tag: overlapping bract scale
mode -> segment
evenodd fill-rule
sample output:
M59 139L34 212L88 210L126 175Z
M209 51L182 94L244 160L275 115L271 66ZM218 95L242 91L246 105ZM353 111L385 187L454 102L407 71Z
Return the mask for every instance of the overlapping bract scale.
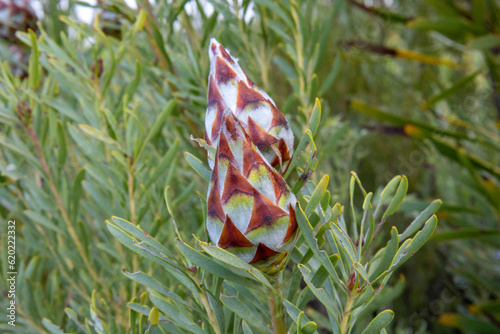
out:
M241 123L251 141L260 151L267 162L271 165L278 168L283 172L293 153L293 133L285 117L277 108L271 97L249 79L239 65L237 59L233 58L225 48L213 38L209 46L210 69L208 95L208 104L205 121L205 136L208 144L216 147L219 140L219 135L223 120L223 114L226 109L230 110ZM210 167L213 168L214 160L209 159Z
M212 242L222 248L255 265L265 267L283 258L293 245L296 238L298 227L296 222L294 209L296 202L296 198L280 174L273 168L269 164L256 145L253 144L241 123L232 113L227 111L222 114L213 169L207 196L208 200L207 230Z

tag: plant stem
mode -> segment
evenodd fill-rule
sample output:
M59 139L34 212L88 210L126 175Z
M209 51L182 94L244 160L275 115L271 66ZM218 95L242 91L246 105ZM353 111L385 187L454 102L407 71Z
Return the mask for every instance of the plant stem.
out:
M70 220L62 199L53 180L52 175L40 146L37 135L31 125L27 123L26 128L27 132L31 139L35 147L36 154L40 160L40 163L45 174L46 174L49 186L53 194L64 221L66 223L67 229L76 246L77 250L84 262L90 274L94 281L99 283L100 281L99 277L87 256L72 222Z
M342 314L341 330L341 334L345 334L348 333L348 321L353 303L354 299L351 295L350 292L347 297L346 305L345 308L343 316Z
M273 286L278 293L274 298L271 297L269 300L269 306L272 322L273 330L275 334L286 334L286 330L285 319L283 311L283 307L281 295L280 285L281 281L279 275L274 279ZM274 292L269 288L269 295L273 297Z
M217 334L222 334L222 332L220 328L219 329L219 324L216 318L215 314L210 306L208 299L206 295L206 291L203 291L202 284L203 283L200 278L195 275L196 276L192 276L194 280L202 291L200 294L200 297L203 305L206 311L210 321L210 323Z
M140 6L138 7L145 10L149 17L146 19L145 24L146 31L148 32L148 41L151 47L153 53L157 59L159 67L165 70L170 72L172 69L172 65L171 61L166 52L162 47L158 45L154 38L154 27L157 26L157 20L154 15L153 10L149 1L150 0L141 2L145 7ZM175 87L171 86L168 82L169 87L175 91Z
M200 295L202 302L205 308L210 320L210 322L214 329L217 334L222 334L220 327L219 329L219 324L217 320L213 311L210 306L205 292L204 292L200 294Z
M134 164L130 163L130 165L127 177L128 182L129 207L130 205L130 218L132 223L135 224L137 223L136 220L135 199L134 196L134 178L132 169Z

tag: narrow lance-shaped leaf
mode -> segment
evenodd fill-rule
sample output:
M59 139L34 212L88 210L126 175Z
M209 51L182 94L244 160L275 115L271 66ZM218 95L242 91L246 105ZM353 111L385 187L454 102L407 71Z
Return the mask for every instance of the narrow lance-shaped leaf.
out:
M314 106L309 121L309 127L311 131L313 137L315 137L317 133L320 124L321 116L321 104L318 98L316 98Z
M335 302L323 288L319 288L314 285L311 280L311 272L306 266L299 264L299 269L303 276L304 280L313 293L318 299L332 315L336 315L339 311L336 306Z
M272 332L261 320L259 316L253 313L249 308L245 306L245 304L238 300L236 296L231 296L221 295L220 298L223 304L252 326L265 333L271 334Z
M384 213L382 217L382 220L387 217L393 214L399 207L403 201L406 195L408 188L408 182L407 177L403 175L393 198L389 205L389 206Z
M391 310L385 310L377 315L368 325L363 331L361 334L377 334L387 326L392 320L394 316L394 312Z
M373 194L370 191L365 197L363 204L363 215L360 227L360 233L358 241L358 261L359 261L364 251L369 245L371 243L374 231L374 223L375 225L374 218L372 212L371 199Z
M391 266L384 274L394 271L405 262L429 240L433 233L437 225L437 219L434 214L425 224L423 229L417 233L413 239L407 239L400 247L395 257ZM377 278L377 280L380 279L382 275Z
M326 191L326 189L328 185L329 179L329 175L325 174L321 180L318 183L305 209L306 216L307 215L308 215L316 209Z
M173 305L168 301L159 296L154 294L150 294L149 298L154 305L166 316L174 321L176 325L180 327L189 332L199 334L204 334L204 331L191 320L188 317L188 316L179 311L176 306Z
M386 270L387 270L392 263L398 249L399 240L398 233L396 227L392 227L391 234L391 238L384 249L382 258L378 264L371 272L369 276L370 282L374 280Z
M185 152L185 157L188 162L195 171L206 180L210 180L210 172L203 164L200 160L190 153L189 152Z
M397 175L389 181L389 183L385 186L380 195L374 215L376 218L378 215L379 209L381 208L382 204L386 202L396 189L399 184L401 179L401 175Z
M297 217L297 221L304 236L307 244L314 254L329 273L339 287L342 287L343 285L338 276L338 275L333 266L325 251L318 249L318 241L314 238L313 234L313 230L305 214L301 208L299 203L296 211Z
M399 240L403 240L414 234L430 216L436 213L439 208L442 204L442 200L434 200L429 206L416 217L404 231L404 232L399 235Z

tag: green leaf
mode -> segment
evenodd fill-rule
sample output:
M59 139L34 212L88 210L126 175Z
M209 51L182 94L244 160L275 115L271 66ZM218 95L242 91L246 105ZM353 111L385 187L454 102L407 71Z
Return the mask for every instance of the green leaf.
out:
M94 289L92 293L91 299L90 310L90 314L92 321L92 325L97 333L101 334L105 333L109 333L109 331L106 325L99 317L97 313L97 307L96 303L97 301L96 290Z
M27 217L33 220L34 222L39 224L46 228L47 228L61 235L66 235L66 231L62 230L56 225L45 215L43 215L36 211L28 210L23 213L27 216Z
M268 287L275 293L277 293L272 286L266 277L257 269L251 265L239 258L233 254L219 247L210 245L210 244L204 242L200 242L200 246L209 254L215 258L233 267L243 270Z
M497 166L487 161L472 153L467 152L462 146L452 144L447 142L443 140L432 136L428 138L433 142L433 143L436 148L442 155L447 157L452 160L467 168L470 166L487 171L499 180L500 180L500 167Z
M134 24L134 31L137 32L141 31L144 27L146 20L146 11L145 11L141 9L142 10L140 10L135 23Z
M482 302L478 304L473 304L468 307L471 313L477 314L483 312L488 312L496 314L500 314L500 301L498 300L496 301L490 301Z
M395 257L391 266L388 271L394 271L405 262L429 240L433 233L437 225L437 218L434 214L425 224L423 229L417 233L413 239L409 239L405 241L398 251Z
M55 334L64 334L63 330L58 326L52 323L49 319L45 318L43 318L42 321L42 323L44 326L50 333Z
M377 207L375 210L375 217L379 216L378 215L378 212L382 205L382 204L386 202L396 189L396 188L401 181L401 175L397 175L391 179L384 188L380 194L379 201L378 199Z
M29 64L29 80L31 89L36 89L39 84L39 53L36 35L33 30L29 29L29 35L31 43L32 53L30 57Z
M165 254L171 254L167 251L162 251L163 246L158 246L158 242L138 228L134 228L126 225L126 223L131 224L118 218L113 220L113 222L107 221L106 222L108 230L123 244L128 248L137 253L162 266L174 277L182 284L195 294L200 292L198 287L194 283L191 277L174 262L175 258L170 255L166 258ZM134 238L119 226L124 227L133 233L137 233L137 229L142 234L143 242L137 243L135 238ZM114 221L119 222L118 226Z
M225 327L225 323L224 310L222 306L223 306L220 300L218 294L217 296L217 297L213 295L211 291L210 291L206 288L204 288L204 292L207 297L209 304L209 306L212 310L215 316L217 323L218 324L212 324L211 322L212 327L215 328L224 329ZM224 280L221 278L217 278L216 281L222 282ZM213 293L217 295L219 290L218 290Z
M236 274L222 265L218 263L209 257L196 250L183 242L179 240L176 240L176 246L183 255L188 259L195 265L213 274L221 277L235 282L244 285L248 285L248 281L242 276Z
M301 329L301 333L306 334L312 334L316 332L317 328L318 327L316 323L312 321L308 321Z
M267 7L272 11L270 12L276 13L286 24L289 28L293 29L296 27L295 26L292 20L289 15L290 11L288 10L284 10L276 3L272 1L266 0L255 0L256 5L261 5Z
M252 312L245 304L238 300L237 296L228 296L221 294L220 298L223 304L237 315L243 319L249 324L253 327L257 328L261 332L272 334L272 332L261 320L260 316Z
M481 71L477 71L462 78L456 82L450 87L443 90L437 94L433 96L424 102L421 107L422 111L430 108L440 101L454 94L476 78L477 75L481 73Z
M353 109L370 116L380 120L394 125L403 127L408 125L412 125L421 130L426 130L433 133L438 134L452 138L463 139L470 139L466 134L455 132L447 131L437 127L432 126L427 123L412 120L412 119L405 118L398 115L386 112L372 106L367 105L360 101L351 100L349 104Z
M452 240L459 240L471 238L475 239L479 238L488 237L497 238L500 234L500 230L489 230L474 228L459 228L461 229L450 231L441 231L437 233L432 236L432 240L440 242Z
M361 181L358 176L356 172L352 171L350 172L352 176L351 181L352 185L353 179L354 179L358 185L358 186L362 192L365 197L367 196L367 192L366 191L362 185ZM353 192L354 190L354 189L350 191Z
M321 96L327 92L335 81L336 78L339 72L340 67L341 55L337 54L334 61L332 65L332 68L329 73L327 77L323 82L321 86L319 91L319 95Z
M373 289L371 285L370 281L368 277L368 274L362 264L358 262L356 262L352 264L354 268L359 274L366 282L370 288L371 289L370 293L373 293Z
M159 317L159 313L157 308L155 307L153 307L150 312L148 318L148 320L150 324L150 326L156 326L158 325Z
M303 136L300 141L298 146L297 146L283 179L287 179L288 177L292 172L295 168L298 162L298 156L304 151L306 147L312 145L312 146L315 152L316 150L312 134L310 130L306 129Z
M372 270L369 276L370 283L374 280L390 267L398 250L399 240L397 228L393 226L391 230L391 239L387 243L386 247L384 249L382 258L375 269Z
M319 250L318 245L317 239L313 235L313 229L299 203L295 209L297 222L303 234L307 244L314 254L325 268L333 279L337 283L339 287L343 287L343 286L330 260L325 251Z
M332 315L338 314L339 310L335 307L335 302L323 288L318 288L312 283L311 278L311 271L305 266L299 263L298 267L303 276L304 280L312 292L325 307Z
M320 124L321 116L321 104L318 98L316 98L314 106L309 121L309 127L311 130L312 136L315 137L317 133Z
M79 206L80 200L82 196L82 181L84 180L85 176L85 169L81 169L77 174L74 179L72 188L71 197L71 217L72 221L76 220L79 209Z
M301 312L302 311L293 304L287 300L284 300L283 305L284 305L286 310L290 317L294 322L294 323L298 323L298 318ZM310 321L309 320L306 315L303 315L303 320L308 321Z
M138 153L137 153L135 158L138 159L142 153L145 147L151 140L153 138L160 132L165 123L167 119L171 114L176 106L176 100L170 100L160 114L158 115L149 132L145 140L143 141Z
M406 195L408 188L408 182L407 177L403 175L400 182L395 194L392 200L389 205L389 206L384 213L382 217L382 220L396 212L396 211L399 207L403 201Z
M85 333L90 334L91 332L90 330L86 330L82 324L78 321L78 315L75 311L70 308L65 308L64 310L69 319L75 323L81 331Z
M387 326L389 325L389 324L392 320L394 316L394 312L391 310L384 310L375 317L368 325L363 331L361 334L377 334Z
M372 213L372 209L371 200L373 194L371 192L366 195L363 205L363 217L361 222L360 231L360 239L364 241L358 243L358 262L366 249L368 248L372 241L375 227L375 222L374 217ZM365 228L368 229L365 234Z
M59 150L58 148L57 159L57 166L62 169L65 164L66 159L67 155L67 145L65 136L64 132L64 128L59 119L57 122L57 135Z
M353 238L356 240L358 237L358 230L357 225L356 212L354 204L354 197L355 185L356 177L355 173L351 172L351 176L349 184L349 196L352 218L352 224ZM343 229L346 230L346 228Z
M403 240L414 234L421 226L431 215L436 213L440 206L441 206L442 202L441 200L434 200L430 205L415 218L405 230L404 232L399 235L399 240Z
M329 179L329 175L327 174L326 173L318 183L314 191L311 196L309 201L304 211L307 216L316 209L326 191L328 185Z
M148 234L138 226L131 223L121 218L117 217L112 217L112 221L118 227L124 231L132 235L139 240L146 242L148 244L150 244L157 249L162 253L166 255L170 258L174 258L174 255L166 248L160 243Z
M326 191L322 198L320 202L321 208L324 210L322 211L327 211L330 207L330 203L331 195L329 191L327 189Z
M500 36L495 34L487 34L471 40L468 44L468 47L472 49L485 50L489 50L497 47L500 46Z
M140 271L132 273L128 272L124 268L122 271L124 275L131 279L164 295L189 308L193 307L190 305L174 292L171 291L167 288L163 286L160 282L148 275Z
M253 334L253 333L250 327L246 321L244 320L242 321L242 325L243 333L246 334Z
M107 144L114 145L118 147L120 147L117 142L108 136L103 133L102 131L95 128L87 125L85 124L79 124L79 128L85 133L90 136L97 139L102 142Z
M154 182L156 182L161 175L166 175L167 166L171 166L177 163L177 159L174 158L178 152L180 144L180 141L177 137L170 146L168 150L163 157L159 162L156 167L152 175L148 178L146 183L144 187L148 190Z
M310 78L309 89L309 96L308 103L313 100L318 93L318 87L319 83L318 81L318 77L316 73L315 72L312 76L311 80ZM313 132L312 131L314 137L314 130ZM317 99L316 97L316 101L317 103Z
M337 224L331 224L331 231L333 238L337 240L341 245L348 255L351 262L355 262L357 258L356 254L358 253L355 250L351 240L345 231L340 228Z
M4 137L0 132L0 145L7 148L12 151L24 157L31 163L35 166L39 167L39 162L37 158L32 154L30 150L20 143L8 142L6 137Z
M176 325L183 329L193 333L200 334L205 334L205 332L184 314L178 310L176 306L170 303L166 300L159 296L154 294L150 294L150 299L153 304L166 316L174 321Z
M185 152L185 157L188 162L193 169L201 176L207 181L209 181L211 177L211 171L207 169L201 161L193 155L191 153Z
M492 334L496 334L500 333L500 329L491 322L467 316L461 314L449 313L445 313L440 315L438 322L443 325L450 327L457 328L466 333L477 333Z
M427 30L431 30L436 31L452 38L457 39L462 38L467 31L472 27L468 24L466 20L459 16L441 16L441 17L429 19L422 17L418 17L407 23L407 27L414 29Z

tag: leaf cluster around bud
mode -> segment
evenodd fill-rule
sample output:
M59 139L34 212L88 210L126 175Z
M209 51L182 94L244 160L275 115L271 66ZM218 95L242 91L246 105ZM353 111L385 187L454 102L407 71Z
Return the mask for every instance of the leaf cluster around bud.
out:
M143 272L125 275L154 289L151 299L155 307L149 310L132 303L132 308L146 315L158 309L175 328L196 333L205 331L217 333L236 331L255 331L271 333L274 318L264 303L276 299L286 312L284 323L288 331L298 331L302 333L314 333L318 327L316 314L305 314L304 307L314 299L321 303L332 320L328 329L335 333L347 333L353 329L365 333L380 333L394 318L393 310L384 310L372 319L373 311L379 309L388 294L395 294L405 285L404 277L400 277L394 286L389 285L389 280L400 266L408 260L429 240L437 224L436 213L442 202L438 200L432 202L400 234L394 225L387 237L381 228L391 220L404 199L408 188L406 176L396 176L376 195L366 191L356 174L352 172L350 184L350 199L353 204L357 187L363 198L360 208L351 205L351 215L340 203L331 204L331 196L328 189L329 175L324 175L318 183L299 177L314 171L316 165L310 163L316 153L312 131L306 130L291 160L291 166L296 166L297 161L307 161L306 168L295 168L296 182L291 188L299 187L301 196L295 208L297 224L301 232L294 247L290 251L288 265L283 260L284 255L278 256L272 266L267 266L267 271L248 263L232 251L197 239L195 248L178 236L176 243L177 257L136 226L118 218L108 221L108 228L123 243L136 252L158 263L191 293L182 298ZM313 128L315 120L320 118L321 108L317 100L309 125ZM188 160L193 168L202 176L206 173L202 164ZM180 314L170 312L174 307L193 320L188 324ZM308 289L296 294L303 279ZM234 315L242 320L235 325L231 320ZM226 139L224 133L218 147L224 146ZM196 301L196 308L187 305L189 300ZM224 154L228 162L234 159ZM211 179L212 189L217 180ZM171 205L166 197L169 213ZM381 233L383 237L374 238Z

